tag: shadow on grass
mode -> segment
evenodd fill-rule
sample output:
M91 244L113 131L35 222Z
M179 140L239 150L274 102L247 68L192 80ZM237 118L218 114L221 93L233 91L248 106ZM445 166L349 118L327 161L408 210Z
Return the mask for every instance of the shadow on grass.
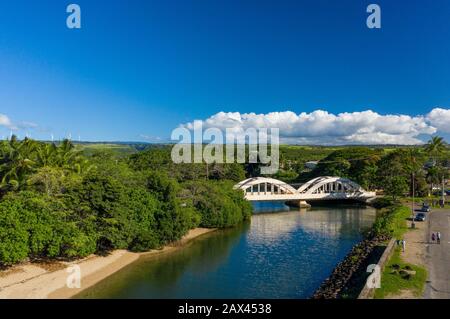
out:
M381 288L375 290L375 299L382 299L399 294L402 291L410 291L415 297L419 298L423 293L427 276L426 268L404 262L401 258L400 253L400 249L398 246L382 273Z

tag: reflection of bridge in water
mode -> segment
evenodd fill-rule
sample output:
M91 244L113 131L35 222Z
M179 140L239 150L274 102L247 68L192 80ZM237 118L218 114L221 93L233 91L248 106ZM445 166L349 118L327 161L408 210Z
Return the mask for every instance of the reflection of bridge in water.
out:
M251 227L253 231L249 233L249 237L252 241L263 242L273 242L285 240L299 229L314 236L333 238L344 238L361 232L371 226L375 219L376 213L376 209L372 208L345 205L336 207L328 207L324 206L312 209L290 210L286 209L280 212L265 214L255 214L252 219Z
M300 206L309 206L306 201L339 200L349 200L366 201L377 196L374 192L370 192L366 191L358 184L346 178L325 176L313 179L302 185L297 189L286 183L275 179L262 177L250 178L238 183L234 188L243 190L245 194L245 198L250 201L280 201L296 203Z

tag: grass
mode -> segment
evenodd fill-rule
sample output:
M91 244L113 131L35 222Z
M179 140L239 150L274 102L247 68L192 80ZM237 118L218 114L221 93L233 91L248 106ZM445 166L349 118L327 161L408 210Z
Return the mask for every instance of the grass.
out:
M76 149L82 151L85 155L89 156L99 151L107 151L112 152L115 156L123 157L131 154L136 153L136 149L130 145L122 144L100 143L91 143L89 144L76 144Z
M412 292L415 297L420 297L423 293L427 276L427 270L423 267L403 262L400 255L400 249L398 246L395 250L393 255L383 271L381 281L381 288L375 290L375 299L383 299L391 295L395 295L399 293L403 290L408 290Z
M414 296L419 297L423 292L427 276L426 268L408 263L403 261L400 255L400 247L396 247L394 252L388 263L383 270L381 281L381 288L375 290L375 299L382 299L391 295L395 295L404 289L412 292ZM410 230L407 220L411 217L411 211L409 207L403 206L392 207L392 209L380 217L380 225L384 231L388 231L394 238L401 239L406 232Z
M407 222L407 219L411 217L411 211L408 207L402 206L397 208L396 208L394 212L394 217L392 222L393 224L393 232L392 236L395 238L401 238L409 229Z
M372 228L376 235L389 235L390 237L401 238L406 231L408 231L407 219L411 217L411 211L408 207L404 206L395 206L382 209L377 217L375 222Z

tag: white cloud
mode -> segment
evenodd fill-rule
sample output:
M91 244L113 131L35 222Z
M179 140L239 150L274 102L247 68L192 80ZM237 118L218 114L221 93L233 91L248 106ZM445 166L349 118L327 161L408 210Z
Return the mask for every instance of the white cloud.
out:
M25 131L27 132L31 130L35 130L40 129L39 125L35 124L37 123L29 122L25 121L17 123L12 121L8 116L4 114L0 114L0 127L4 127L10 130L17 131Z
M0 114L0 126L7 127L5 128L16 130L14 129L18 129L17 128L12 122L9 118L9 117L3 114Z
M19 128L22 129L37 129L39 127L38 124L32 122L28 122L24 121L25 122L20 122L18 125Z
M432 125L437 128L438 131L441 132L446 133L450 133L450 109L434 108L431 112L427 114L427 119L431 125Z
M243 132L249 128L280 128L280 137L284 143L312 144L332 145L343 144L419 144L423 143L419 136L435 134L438 130L444 132L444 128L449 129L444 122L440 122L432 116L437 112L444 112L450 120L450 110L436 109L425 116L393 115L382 115L370 110L360 112L333 114L323 110L317 110L313 112L297 114L291 111L262 114L248 113L242 114L238 112L230 113L221 112L201 121L204 129L214 127L223 130L230 127L236 132ZM196 121L182 125L182 126L192 130Z
M148 142L159 143L159 142L163 142L163 139L161 137L157 136L152 136L144 134L140 134L139 137L139 138L144 140Z

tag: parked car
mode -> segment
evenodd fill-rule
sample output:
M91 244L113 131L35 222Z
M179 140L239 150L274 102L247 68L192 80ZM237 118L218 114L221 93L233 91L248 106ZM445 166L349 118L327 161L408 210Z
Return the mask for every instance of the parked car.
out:
M419 213L416 215L414 220L417 221L425 221L426 219L426 214L424 213Z
M420 210L420 212L424 212L427 213L431 211L430 206L426 205L423 205Z

